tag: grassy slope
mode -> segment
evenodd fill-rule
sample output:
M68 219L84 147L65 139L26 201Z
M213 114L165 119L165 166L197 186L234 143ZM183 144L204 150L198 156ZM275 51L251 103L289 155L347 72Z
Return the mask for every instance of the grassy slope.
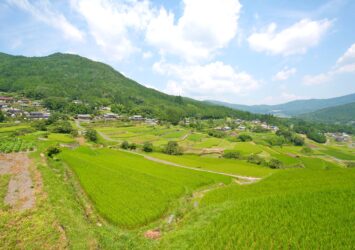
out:
M100 213L109 220L121 226L128 227L134 227L139 225L146 224L162 216L167 210L171 202L199 187L218 182L228 182L230 178L206 173L201 173L183 169L171 167L146 160L143 157L112 150L98 150L94 151L87 148L81 148L73 151L64 151L61 157L75 172L82 185Z
M347 104L318 110L314 112L303 114L299 116L299 117L303 119L308 120L319 122L336 123L344 123L352 121L355 121L355 102L352 102Z
M225 248L252 249L292 248L299 249L325 248L344 249L352 249L355 243L353 232L355 228L355 215L353 211L355 196L355 169L341 169L329 163L319 160L310 158L303 160L309 169L280 171L268 178L253 185L245 186L231 186L208 193L202 201L202 208L189 215L187 220L174 232L167 236L163 241L161 247L163 249L173 249L177 247L183 249L218 249L221 245Z

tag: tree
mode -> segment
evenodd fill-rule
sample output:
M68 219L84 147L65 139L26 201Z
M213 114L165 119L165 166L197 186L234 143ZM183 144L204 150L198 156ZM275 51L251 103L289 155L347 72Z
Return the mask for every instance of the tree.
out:
M249 155L247 159L248 162L251 163L255 164L260 165L265 163L264 159L258 155L254 154L250 155Z
M55 146L52 146L48 148L47 151L47 156L51 157L51 158L55 155L60 153L61 151L59 147Z
M1 110L0 111L0 122L4 122L5 120L5 116Z
M173 141L169 141L164 150L164 153L171 155L181 155L182 153L182 151L177 142Z
M143 145L143 151L146 152L152 152L153 150L153 144L150 142L145 142Z
M279 169L283 167L283 164L280 160L276 159L271 159L269 163L268 164L269 167L273 169Z
M130 143L132 144L129 144L128 148L131 150L135 150L137 147L138 146L134 143Z
M126 150L129 149L129 143L127 141L123 141L121 145L121 148Z
M295 146L303 146L305 142L304 143L304 139L300 136L295 135L294 137L293 135L292 141Z
M93 142L97 142L98 138L97 133L97 131L93 129L88 129L85 134L85 138L88 139L88 140Z
M228 151L230 152L226 152L223 154L223 158L232 159L240 159L241 155L242 154L238 151Z
M240 134L237 138L237 140L243 142L252 141L252 137L250 135L244 134Z

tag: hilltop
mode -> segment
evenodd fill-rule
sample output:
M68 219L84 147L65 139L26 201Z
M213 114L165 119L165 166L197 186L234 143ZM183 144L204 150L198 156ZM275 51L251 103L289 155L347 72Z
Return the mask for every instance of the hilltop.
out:
M94 107L112 105L116 104L121 111L132 114L139 114L158 118L175 122L180 120L184 117L217 118L222 118L228 116L246 118L256 116L246 112L238 111L228 108L205 103L178 96L171 96L143 86L133 80L128 78L108 65L98 62L93 61L77 55L57 53L43 57L32 57L16 56L0 53L0 91L5 92L18 93L29 98L49 100L53 106L64 106L74 100L80 100L94 110Z

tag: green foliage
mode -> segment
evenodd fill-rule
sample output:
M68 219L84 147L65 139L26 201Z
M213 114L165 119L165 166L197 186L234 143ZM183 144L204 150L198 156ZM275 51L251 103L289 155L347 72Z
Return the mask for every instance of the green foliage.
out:
M312 129L312 130L307 131L306 135L307 137L308 138L316 142L321 143L325 143L326 141L327 140L325 135L319 131L315 130Z
M307 154L308 155L313 153L313 150L309 147L303 147L300 152L304 154Z
M121 144L121 148L127 150L129 149L129 145L130 146L128 141L123 141Z
M98 138L97 131L93 129L88 129L85 133L85 138L89 140L89 141L96 142L97 142Z
M252 137L250 135L246 134L241 134L237 136L237 140L243 142L245 142L252 141Z
M5 120L5 116L3 112L2 111L1 109L0 111L0 122L4 122Z
M268 162L268 166L273 169L279 169L283 167L283 163L279 160L277 159L272 159Z
M145 142L143 145L143 151L146 152L153 152L153 144L150 142Z
M9 137L5 138L1 138L0 143L0 153L5 153L20 152L33 151L35 147L35 146L34 142L29 141L14 137Z
M163 151L165 153L171 155L182 155L182 150L179 146L177 142L173 141L169 141L167 145L165 147Z
M223 154L223 158L230 159L240 159L241 157L241 153L238 151L228 151Z
M292 141L295 146L303 146L305 142L304 141L304 140L301 136L295 135L292 137Z
M74 132L72 131L76 131L75 130L72 126L69 121L65 120L58 120L49 126L49 129L51 132L58 133L70 134Z
M59 147L55 146L51 146L47 149L46 153L47 151L47 156L53 158L53 156L59 154L61 151Z
M355 168L355 161L348 161L345 163L347 168Z
M253 164L260 165L264 164L265 162L265 160L263 158L256 154L251 154L253 155L249 155L247 159L248 162Z
M214 137L218 138L222 138L225 137L225 133L222 131L214 130L210 130L209 132L208 130L208 135Z

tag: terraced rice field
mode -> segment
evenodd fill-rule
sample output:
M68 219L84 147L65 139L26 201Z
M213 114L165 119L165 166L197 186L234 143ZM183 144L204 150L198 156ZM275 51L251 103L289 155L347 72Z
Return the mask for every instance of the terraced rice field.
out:
M156 219L160 218L177 199L192 192L193 190L206 185L217 183L228 183L232 180L229 177L177 168L149 161L140 156L108 149L93 150L88 148L79 148L73 151L67 150L62 153L60 157L74 170L81 184L95 205L100 214L112 222L124 227L134 227L146 224Z
M218 249L222 246L227 249L272 249L276 248L299 249L352 249L355 244L355 238L353 233L355 228L355 216L354 212L355 202L355 169L342 169L333 164L311 158L303 159L306 165L306 169L282 170L263 180L252 185L238 186L230 186L210 192L202 199L201 208L190 214L183 225L162 240L161 248L173 249L177 248L188 249Z

